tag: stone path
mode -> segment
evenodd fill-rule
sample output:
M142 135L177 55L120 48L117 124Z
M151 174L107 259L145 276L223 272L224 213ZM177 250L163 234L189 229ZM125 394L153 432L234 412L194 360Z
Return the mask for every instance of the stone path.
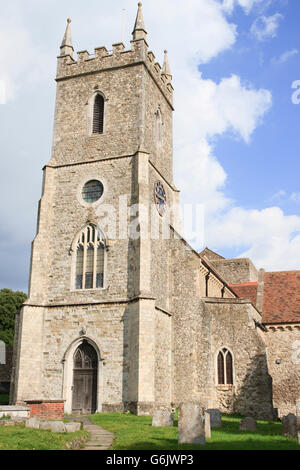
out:
M99 426L92 423L92 421L87 417L82 417L70 417L66 418L70 421L81 422L83 423L83 429L87 431L90 435L90 440L86 442L84 449L80 450L107 450L111 447L114 438L114 434L105 430Z

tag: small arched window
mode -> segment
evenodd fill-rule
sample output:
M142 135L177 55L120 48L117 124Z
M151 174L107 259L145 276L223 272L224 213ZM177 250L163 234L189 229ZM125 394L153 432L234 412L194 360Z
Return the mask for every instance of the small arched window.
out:
M221 385L233 385L233 358L231 353L228 349L224 348L219 351L217 358L217 372L218 384Z
M104 287L104 265L105 245L105 241L100 230L96 226L89 224L81 233L77 239L76 250L76 275L75 286L76 290L95 289Z
M93 124L92 131L93 129L93 134L102 134L104 129L104 98L101 94L97 93L94 100L93 117Z

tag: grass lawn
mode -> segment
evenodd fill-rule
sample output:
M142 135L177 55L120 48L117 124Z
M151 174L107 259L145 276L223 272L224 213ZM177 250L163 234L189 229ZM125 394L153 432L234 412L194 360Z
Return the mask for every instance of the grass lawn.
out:
M15 425L17 426L0 427L0 451L5 450L64 450L67 443L88 434L84 431L80 431L75 433L52 433L51 431L30 429L27 428L23 425Z
M3 405L7 405L9 402L9 394L0 394L0 406Z
M178 432L177 428L178 424L177 419L173 428L166 428L152 427L152 417L129 415L118 413L111 413L107 414L98 414L91 416L91 420L105 429L115 433L115 440L113 444L112 450L213 450L299 450L300 448L295 439L282 436L282 426L280 422L276 422L258 421L258 432L247 432L239 431L239 424L242 417L234 416L222 416L222 428L212 430L212 438L207 440L206 446L185 445L178 445Z

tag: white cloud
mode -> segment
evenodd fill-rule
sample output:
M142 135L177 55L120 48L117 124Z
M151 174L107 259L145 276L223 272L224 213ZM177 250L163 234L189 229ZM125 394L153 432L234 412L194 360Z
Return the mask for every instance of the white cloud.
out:
M300 262L299 258L300 248L300 235L295 235L294 237L286 236L268 234L268 238L266 238L265 242L261 242L253 241L250 249L241 254L242 257L248 257L255 261L256 265L260 268L264 268L268 271L300 270Z
M271 94L268 90L262 89L255 90L254 88L241 85L241 78L233 74L230 78L224 78L218 86L215 98L215 107L217 108L219 116L223 117L224 123L224 131L228 129L240 134L245 141L249 142L251 135L259 123L266 112L270 109L272 102L272 98Z
M152 23L151 32L149 28L149 42L151 33L151 48L158 53L162 48L164 43L170 52L172 67L177 67L177 75L179 68L185 67L187 63L193 66L208 62L222 52L233 46L237 36L236 25L229 22L224 13L222 6L218 0L189 0L188 5L184 2L171 0L146 0L143 5L146 28L149 21ZM158 23L158 12L161 19Z
M277 13L273 15L268 17L263 15L257 18L253 23L251 27L251 32L259 41L263 41L267 39L276 37L279 26L280 21L284 18L282 14Z
M280 65L286 62L291 58L298 54L299 53L298 49L294 48L294 49L286 51L277 58L275 56L272 60L272 63Z
M275 193L275 194L271 196L270 200L273 201L280 200L285 197L287 196L286 191L282 190L279 190L279 191Z
M212 147L205 138L195 143L185 143L180 147L176 149L176 185L183 191L182 196L182 203L195 204L203 204L206 213L212 213L225 209L231 202L223 193L227 178L226 173L223 168L214 155Z
M236 74L228 78L223 78L218 84L209 79L203 79L201 74L187 76L184 83L187 90L181 92L178 105L180 110L177 117L176 128L176 132L179 137L180 141L193 141L214 136L223 134L229 131L243 138L245 142L249 142L251 135L261 120L264 115L270 108L272 104L272 97L270 91L263 89L255 89L249 85L243 85L240 78Z
M4 104L16 97L18 92L26 85L39 83L48 76L49 64L47 54L42 53L41 47L35 44L29 31L18 16L8 15L6 18L2 11L0 22L0 42L1 46L0 51L0 103Z
M226 247L242 246L249 247L244 251L240 253L240 257L249 257L253 259L258 267L263 267L268 270L275 270L296 268L300 269L299 249L300 249L300 216L285 216L282 210L277 207L272 207L261 210L249 210L239 207L235 207L220 216L215 216L213 220L210 220L207 230L207 237L212 245Z
M300 203L300 193L298 192L293 192L290 197L290 200L296 203Z
M175 167L176 183L183 191L183 202L204 203L207 214L226 209L231 201L224 193L227 175L214 154L212 142L215 137L230 132L247 142L265 114L271 106L272 102L271 92L262 89L256 90L249 86L242 85L240 77L234 75L228 78L224 78L218 83L208 79L204 79L200 74L190 74L184 78L185 89L181 91L177 105L178 111L175 121L175 147L176 163Z
M249 14L252 9L254 5L259 4L267 0L223 0L223 9L228 13L232 13L235 7L235 6L239 5L241 7L245 10L246 14Z

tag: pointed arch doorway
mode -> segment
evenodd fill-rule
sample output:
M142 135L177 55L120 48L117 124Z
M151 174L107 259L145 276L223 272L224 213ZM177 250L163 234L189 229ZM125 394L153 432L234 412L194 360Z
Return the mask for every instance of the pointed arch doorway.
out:
M96 412L97 408L97 393L98 371L98 356L96 351L92 345L87 341L84 340L75 351L73 361L73 381L72 404L72 412L78 414L91 414Z

